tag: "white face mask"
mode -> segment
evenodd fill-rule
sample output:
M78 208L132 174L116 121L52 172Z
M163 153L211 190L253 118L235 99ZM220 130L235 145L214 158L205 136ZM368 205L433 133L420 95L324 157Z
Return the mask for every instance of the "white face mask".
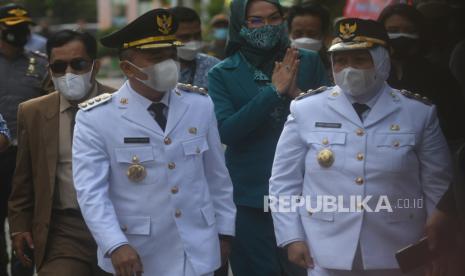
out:
M419 38L418 34L402 33L388 33L388 35L390 39L394 39L401 38L401 37L413 39L417 39Z
M190 61L194 60L196 58L197 54L201 52L203 45L202 41L192 41L185 43L185 45L177 48L177 54L179 58L183 60Z
M91 80L93 69L93 64L92 69L88 72L84 74L78 75L71 73L67 73L63 76L59 77L54 77L52 74L52 80L54 84L55 89L57 89L67 100L72 101L78 101L83 99L87 95L90 90L92 86Z
M322 47L322 41L320 40L315 39L307 37L300 37L302 38L295 39L291 39L291 46L298 48L306 49L308 50L319 51Z
M367 94L371 92L376 83L376 73L374 69L356 69L351 67L347 67L339 72L334 74L335 83L345 92L354 97L359 97Z
M145 68L140 68L132 63L128 61L126 61L139 70L147 75L148 79L146 80L136 79L141 82L147 86L159 92L166 92L173 89L176 85L178 81L180 67L179 62L172 59L169 59Z

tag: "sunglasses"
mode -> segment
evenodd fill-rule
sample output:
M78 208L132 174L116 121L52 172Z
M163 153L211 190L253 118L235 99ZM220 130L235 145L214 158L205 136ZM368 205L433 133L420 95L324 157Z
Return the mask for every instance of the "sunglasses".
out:
M63 61L59 60L49 65L52 72L56 74L65 74L68 67L69 65L73 70L78 71L83 71L87 70L92 66L92 62L83 58L75 58L77 59L73 59L70 61Z

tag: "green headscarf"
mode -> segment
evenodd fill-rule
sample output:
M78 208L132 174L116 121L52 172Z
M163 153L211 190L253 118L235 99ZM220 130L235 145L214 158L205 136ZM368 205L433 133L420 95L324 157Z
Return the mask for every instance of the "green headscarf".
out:
M285 33L280 37L274 48L267 50L257 48L249 44L245 40L240 34L242 27L246 25L246 15L248 3L253 0L233 0L231 7L229 30L229 39L226 48L226 55L230 56L239 51L251 65L260 70L270 78L273 70L275 61L279 61L283 59L286 50L290 44L287 34ZM282 15L282 8L278 0L261 0L276 5Z

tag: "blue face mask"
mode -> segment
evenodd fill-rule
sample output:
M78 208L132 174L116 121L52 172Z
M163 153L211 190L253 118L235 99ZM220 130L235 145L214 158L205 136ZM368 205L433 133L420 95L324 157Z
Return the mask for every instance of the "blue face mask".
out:
M218 29L214 29L213 34L214 39L217 40L225 40L227 39L228 29L226 28L216 28Z
M284 24L282 23L278 25L266 25L260 28L250 29L244 26L240 29L240 36L245 39L248 44L256 48L261 49L267 50L271 49L276 46L276 45L284 34Z

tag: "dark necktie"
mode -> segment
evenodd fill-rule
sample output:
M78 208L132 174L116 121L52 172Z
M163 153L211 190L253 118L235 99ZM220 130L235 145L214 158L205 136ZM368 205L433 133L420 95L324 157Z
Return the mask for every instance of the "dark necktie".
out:
M354 102L353 106L357 114L362 122L363 122L363 118L362 116L364 112L370 109L368 105L365 104L355 103Z
M68 107L70 108L68 109L71 115L71 141L73 138L75 123L76 114L79 109L79 108L75 106L70 106L72 107Z
M165 108L165 104L161 103L152 103L149 107L148 109L150 113L151 113L155 120L163 131L164 131L166 126L167 120L163 112L164 108Z

